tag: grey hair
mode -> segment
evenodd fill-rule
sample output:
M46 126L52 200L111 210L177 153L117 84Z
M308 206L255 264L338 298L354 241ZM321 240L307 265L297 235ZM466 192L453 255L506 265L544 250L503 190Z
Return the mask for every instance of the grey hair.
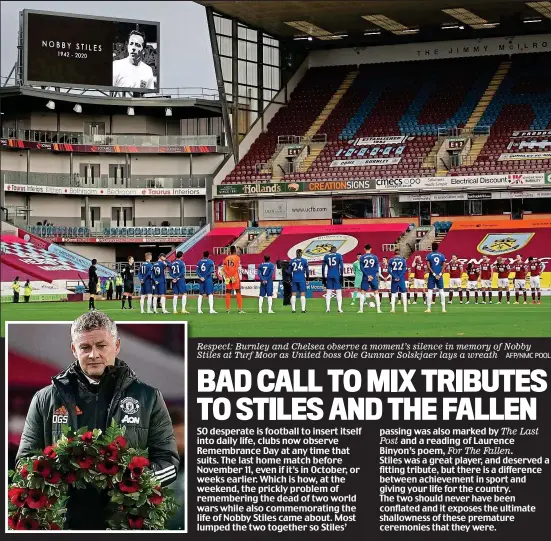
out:
M94 330L104 329L108 331L116 342L118 338L118 330L115 321L104 313L99 311L91 311L85 313L80 316L72 323L71 330L71 336L73 343L80 334Z

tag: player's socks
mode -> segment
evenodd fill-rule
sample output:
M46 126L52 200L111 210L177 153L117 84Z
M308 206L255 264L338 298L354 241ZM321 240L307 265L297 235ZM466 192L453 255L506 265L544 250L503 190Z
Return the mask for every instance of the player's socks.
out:
M326 292L326 298L325 296L326 304L326 310L328 311L330 310L330 306L332 291L331 289L327 289Z
M446 291L442 290L440 292L440 298L442 307L442 311L445 312L446 310L446 303L445 292Z
M240 311L244 310L243 309L243 301L241 292L238 292L237 295L237 302L239 310Z
M178 297L177 295L173 295L173 312L177 312L178 301Z
M147 297L147 312L150 313L152 312L153 296L152 294L148 294Z
M414 294L414 304L416 304L418 296L418 294L416 291Z
M395 310L395 305L398 294L397 293L393 293L391 297L391 312L394 312Z
M292 296L291 299L291 307L293 312L295 312L296 308L296 296Z
M125 305L126 297L124 294L122 297L122 309L125 309Z
M161 308L163 313L167 312L166 307L166 297L164 296L160 298L161 304Z
M183 313L186 312L187 295L185 294L183 295L182 296L182 311Z
M342 310L342 290L338 290L336 291L337 305L338 311L341 312Z
M453 290L450 290L449 293L449 300L450 304L452 302L454 293Z
M355 290L352 294L352 298L353 302L355 301L358 296L357 290L356 292Z
M519 301L519 291L517 291L519 290L515 291L515 302L518 303Z
M140 298L140 309L142 313L144 312L145 296L146 295L142 295Z
M479 296L478 291L475 291L475 303L478 304L478 298Z
M231 302L231 295L230 293L226 293L225 298L226 310L228 311L230 310Z
M527 300L527 293L525 289L523 292L524 303L525 302L526 304Z
M263 303L264 298L263 297L259 297L259 313L262 313L262 309Z
M407 309L408 303L407 295L406 293L403 293L401 294L402 298L402 302L404 310L404 313L407 313Z
M304 313L306 310L306 298L305 296L301 296L301 308Z
M491 303L492 301L492 291L489 291L488 294L488 302Z
M509 303L510 301L510 293L509 289L506 293L507 302Z
M364 312L363 311L365 300L365 295L362 291L359 295L360 301L360 312Z
M132 296L131 294L127 296L128 301L129 309L132 309Z
M427 296L426 292L423 292L423 303L426 304L427 304Z
M209 294L208 297L209 306L209 310L212 314L214 311L214 296L213 294Z
M541 290L538 290L538 302L541 302Z
M381 305L379 296L375 295L375 301L378 314L379 313L381 312Z
M427 311L429 311L431 310L431 306L433 303L433 296L432 292L429 292L426 297Z
M535 291L536 290L532 289L532 301L535 302Z
M461 304L463 300L463 291L461 288L459 291L459 297Z
M498 293L498 302L501 303L503 295L503 291L502 293L501 289Z
M272 310L272 300L273 300L271 296L269 296L267 297L268 307L268 311L269 313L273 313Z
M466 298L467 304L470 300L470 292L468 289L466 292Z
M201 295L199 295L198 300L198 313L202 313L202 306L203 296Z

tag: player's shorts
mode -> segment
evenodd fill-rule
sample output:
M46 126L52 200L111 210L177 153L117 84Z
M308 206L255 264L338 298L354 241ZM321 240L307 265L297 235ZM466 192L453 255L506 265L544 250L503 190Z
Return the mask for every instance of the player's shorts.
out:
M260 292L259 296L262 297L267 297L265 296L272 297L273 295L273 281L269 280L266 284L261 283L260 286Z
M481 287L484 289L492 289L492 280L481 280Z
M374 291L378 291L378 281L374 276L373 280L369 281L365 276L362 281L361 288L362 291L367 291L371 290Z
M90 281L89 284L89 292L92 296L93 295L97 294L98 284L99 286L98 282L92 281Z
M541 287L540 282L540 276L535 276L530 278L530 287L533 289L538 289Z
M166 295L167 290L166 283L166 279L162 278L163 279L160 279L158 283L154 285L154 294L157 295Z
M462 286L462 282L461 278L450 278L449 285L450 288L461 288Z
M356 277L354 281L354 288L356 289L360 289L361 287L362 281L362 277L360 276L361 277Z
M306 281L292 281L292 293L306 293Z
M501 288L509 289L509 279L507 278L499 278L498 281L498 287Z
M424 289L425 287L425 280L423 279L416 279L418 278L414 279L414 288L417 289Z
M391 291L393 294L398 292L402 293L406 293L407 288L405 280L402 280L398 281L392 281L391 284Z
M428 284L427 286L429 290L436 289L443 290L444 288L444 281L443 277L436 279L434 275L430 274L428 280Z
M203 281L199 281L199 294L202 295L210 295L214 293L214 289L213 280L211 279L207 279Z
M329 277L327 277L326 282L326 287L327 289L336 290L341 290L342 286L339 278Z
M153 292L153 284L151 280L147 280L142 284L141 285L141 294L144 295L152 294Z
M391 279L387 280L381 280L380 285L380 289L383 290L390 290L392 281Z
M515 279L514 282L514 286L516 290L524 290L526 287L526 280L524 279Z
M477 290L478 288L478 281L468 281L468 283L467 285L469 290Z
M174 283L173 284L173 294L175 295L186 294L187 290L185 279L181 278Z
M133 294L134 290L134 282L132 281L125 281L123 287L123 289L124 293L131 294Z

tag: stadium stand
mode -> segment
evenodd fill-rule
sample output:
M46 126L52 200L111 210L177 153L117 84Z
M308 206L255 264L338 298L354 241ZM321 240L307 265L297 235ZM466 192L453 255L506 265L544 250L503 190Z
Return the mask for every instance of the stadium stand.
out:
M465 125L500 63L500 57L442 60L369 65L360 66L358 75L342 98L319 129L319 133L327 135L327 145L307 171L285 174L284 181L307 180L323 178L361 178L392 176L410 176L419 174L424 160L436 143L439 129L461 128ZM243 159L224 182L265 181L271 179L270 175L257 175L255 163L266 162L275 150L278 136L289 135L303 136L311 124L314 111L322 108L321 98L328 100L336 85L353 66L311 69L292 95L289 104L280 110ZM373 158L395 157L399 162L386 165L330 167L334 159L355 159L360 148L351 144L354 138L400 136L411 136L408 140L388 150L386 144L375 145L358 157ZM323 72L328 83L323 94L310 84ZM423 168L422 175L432 176L435 168ZM303 111L305 102L311 105ZM299 117L291 122L293 116Z
M316 119L349 72L356 68L349 66L314 68L308 71L292 94L288 105L280 109L269 124L268 130L260 135L238 165L226 178L223 182L230 183L241 183L245 181L270 181L273 175L267 173L260 173L256 164L267 163L275 152L278 142L278 136L289 135L304 135Z
M241 227L228 228L227 227L217 228L211 231L194 245L191 249L185 252L184 259L188 265L194 265L203 257L203 253L206 249L211 253L212 259L218 264L222 261L226 254L214 254L214 248L224 248L230 246L243 233L245 228ZM176 256L173 251L168 257L170 261Z
M513 260L519 253L526 261L529 256L535 257L546 262L551 261L551 225L550 221L526 220L526 223L515 221L494 222L490 218L487 225L474 223L463 222L459 218L457 222L437 222L433 224L437 233L443 236L438 250L446 255L449 260L455 252L461 260L473 260L480 261L484 254L488 255L493 263L497 256L501 255L508 260ZM409 263L415 255L421 255L424 261L427 251L417 251L408 258Z
M397 224L374 224L342 226L290 226L269 228L275 237L269 246L256 253L245 253L240 256L243 267L253 264L257 265L262 262L265 254L269 254L273 263L278 259L289 259L294 257L294 246L301 244L305 254L314 261L313 254L320 253L318 260L322 259L327 250L327 245L332 244L336 245L343 254L344 262L349 263L355 261L357 252L363 252L365 244L370 243L380 257L393 255L389 248L383 251L383 246L392 245L408 229L408 224L404 223ZM184 254L184 261L190 265L194 265L202 256L203 250L210 250L212 258L216 265L220 265L227 253L213 253L215 248L223 248L228 247L236 241L246 230L239 228L220 228L212 231Z
M490 136L474 161L451 170L452 175L538 172L549 171L551 159L535 159L538 153L551 151L551 137L547 134L530 134L513 136L514 131L546 130L551 127L551 75L548 68L551 62L551 53L538 53L512 57L511 67L479 122L479 126L484 125L491 126ZM534 154L534 160L527 156L519 160L500 159L501 155L510 153Z
M0 238L1 242L1 258L3 263L18 271L21 279L25 274L33 279L51 283L55 280L80 280L82 276L86 281L88 268L76 259L71 259L37 246L31 242L12 235L3 234ZM6 281L3 276L1 281Z

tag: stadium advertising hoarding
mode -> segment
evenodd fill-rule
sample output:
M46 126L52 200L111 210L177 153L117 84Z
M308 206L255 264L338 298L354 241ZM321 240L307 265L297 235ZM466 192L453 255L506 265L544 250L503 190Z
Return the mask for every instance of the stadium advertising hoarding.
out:
M529 191L523 190L508 190L504 191L487 192L473 193L452 193L448 192L444 193L422 194L399 194L399 202L414 202L437 201L472 200L501 199L520 199L547 198L551 198L551 190L533 190Z
M53 152L68 153L72 152L81 153L103 153L107 154L116 153L141 154L181 154L190 153L197 154L208 153L217 151L217 147L210 145L171 145L167 146L135 145L105 145L62 143L45 143L15 139L8 139L4 138L0 140L0 147L17 149L18 150L25 149L40 150Z
M332 180L328 181L320 180L306 182L238 184L224 184L216 186L216 192L217 196L240 195L255 196L268 194L273 195L294 193L331 192L360 192L384 190L389 191L447 189L500 189L512 187L533 188L541 187L545 184L551 184L551 174L535 173L519 174L485 175L446 177L402 177L378 179L356 180Z
M273 220L277 219L286 220L325 219L330 219L332 216L332 197L312 198L291 198L261 199L259 202L259 218L262 220Z
M65 195L82 195L105 196L198 196L202 196L206 194L206 188L120 188L95 188L65 187L45 186L18 184L5 184L5 192L33 193Z
M23 85L67 87L153 93L158 91L160 74L160 24L156 22L29 10L23 10Z

